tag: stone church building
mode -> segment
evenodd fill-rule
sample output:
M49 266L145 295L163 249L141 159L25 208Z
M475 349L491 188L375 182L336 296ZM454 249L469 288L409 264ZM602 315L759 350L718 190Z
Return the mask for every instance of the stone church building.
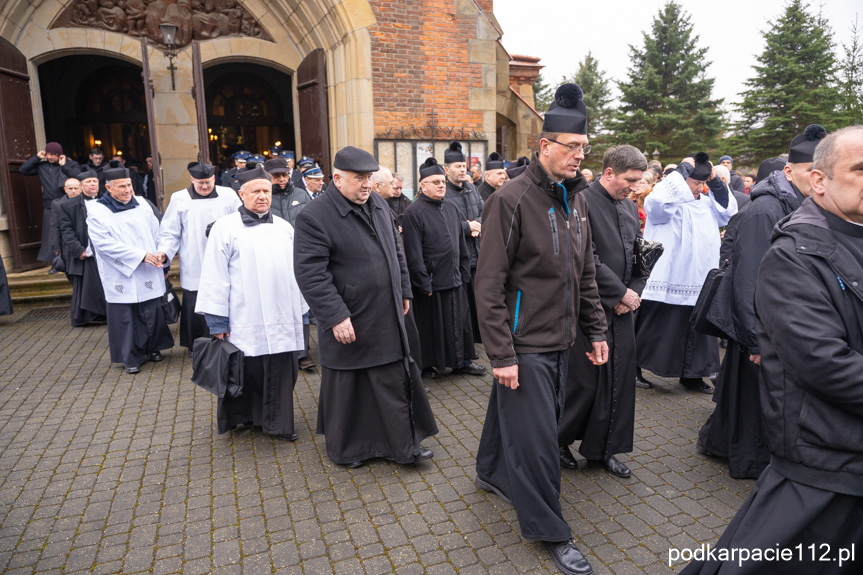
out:
M0 7L0 254L10 272L34 268L41 235L41 191L38 178L20 175L17 168L50 140L62 143L66 155L83 163L92 147L101 146L108 160L115 153L143 164L146 155L155 151L165 200L188 185L187 163L198 158L226 166L231 153L243 149L261 153L275 144L315 158L329 174L334 153L345 145L359 146L375 154L381 163L407 176L406 190L416 189L416 166L432 153L441 161L449 140L460 140L471 159L482 160L495 149L509 160L528 154L542 123L534 108L531 86L541 68L537 58L512 56L505 50L491 0L6 0Z

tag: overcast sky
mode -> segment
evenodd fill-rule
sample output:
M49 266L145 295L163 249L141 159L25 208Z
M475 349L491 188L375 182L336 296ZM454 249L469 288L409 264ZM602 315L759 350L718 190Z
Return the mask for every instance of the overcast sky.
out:
M643 33L649 30L654 16L662 9L666 0L546 0L495 0L494 13L503 29L502 43L509 53L540 57L545 80L555 87L563 76L576 72L580 62L590 50L609 79L626 81L630 61L628 44L643 48ZM754 74L753 66L764 45L762 32L783 13L786 3L782 0L724 0L720 2L697 2L683 0L682 5L691 18L695 33L699 36L698 47L708 47L708 75L715 79L713 96L723 98L726 109L739 100L738 94L744 87L742 82ZM860 14L859 23L863 27L863 3L859 0L824 0L823 10L833 30L835 41L849 43L855 14Z

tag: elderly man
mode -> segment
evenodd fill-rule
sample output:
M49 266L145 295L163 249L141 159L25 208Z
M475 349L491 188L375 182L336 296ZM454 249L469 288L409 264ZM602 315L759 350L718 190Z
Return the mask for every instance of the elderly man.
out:
M53 268L66 272L67 268L68 253L63 243L59 224L60 210L60 206L75 197L81 194L81 182L76 178L67 178L62 189L66 195L52 202L50 225L50 244L52 252L54 256L53 263Z
M770 247L761 261L755 292L756 331L760 354L760 389L763 428L771 460L753 490L706 559L689 565L683 572L688 575L769 573L777 575L859 573L859 559L855 562L863 537L863 394L860 383L863 370L863 297L857 280L863 276L863 207L860 196L863 180L863 126L852 126L827 135L815 149L810 180L812 193L791 216L782 220L773 231ZM751 556L773 549L790 553L766 563L758 560L740 561L744 550Z
M609 362L596 367L586 358L592 343L580 332L571 351L564 412L561 420L559 432L561 464L573 469L578 467L567 446L577 439L582 439L579 451L587 460L599 462L610 474L625 478L631 475L630 469L616 458L616 454L632 452L635 414L635 344L634 313L642 303L640 296L647 279L637 272L633 264L637 238L641 237L637 206L627 198L641 180L648 163L644 156L635 146L624 145L609 148L604 155L602 173L583 193L589 207L588 218L593 235L593 251L598 289L608 329Z
M594 181L594 175L591 169L584 169L580 171L583 173L582 174L587 182L590 184Z
M596 281L588 207L582 192L587 185L577 168L590 148L587 136L587 113L579 87L566 83L557 89L554 107L545 115L537 155L524 172L491 195L483 213L483 246L477 271L477 292L483 341L494 371L494 380L477 455L477 486L513 504L525 539L541 540L562 573L592 574L590 565L572 541L571 529L564 518L559 499L561 480L558 441L558 421L563 410L570 350L580 329L591 344L590 360L597 365L607 362L606 325Z
M700 431L698 446L702 452L727 459L731 477L757 479L768 464L770 456L763 437L759 393L759 367L761 356L756 335L755 291L760 264L769 247L775 225L796 210L806 198L812 195L809 177L816 147L827 134L823 126L809 125L804 132L793 139L790 145L789 159L782 169L770 172L753 190L749 207L735 215L729 223L721 249L721 262L727 262L725 276L716 294L708 319L728 334L728 345L720 370L713 397L716 407ZM768 160L761 165L769 166L773 163Z
M643 300L636 327L637 339L636 344L638 368L645 368L662 377L676 377L686 389L711 394L714 388L703 379L719 370L718 338L696 332L690 318L705 279L710 269L718 267L720 243L719 227L725 226L737 211L736 200L716 174L707 154L699 151L694 157L686 158L654 188L645 200L644 207L647 217L644 233L646 239L662 243L665 251L653 268L642 295ZM646 385L651 385L638 370L636 377ZM706 182L709 194L702 194Z
M207 232L210 225L224 215L236 212L241 203L235 192L229 188L215 185L215 166L196 162L191 162L186 166L190 176L190 186L171 195L170 202L161 222L157 243L158 256L162 265L168 265L179 251L180 261L180 279L182 287L182 302L179 331L181 346L186 347L190 356L196 338L208 336L209 331L203 317L195 313L201 274L201 266L207 244Z
M508 180L504 159L496 152L493 152L487 157L486 168L483 179L477 189L483 201L487 201L489 196Z
M320 167L316 163L306 168L302 175L305 188L310 198L314 199L322 193L324 180L324 175Z
M405 213L403 234L407 264L413 290L414 312L419 333L422 376L426 378L437 378L436 368L442 371L447 368L458 370L464 366L465 360L474 349L469 323L463 320L469 312L465 287L470 278L469 259L458 212L452 204L444 201L446 190L445 170L432 158L428 158L419 168L421 194Z
M730 155L723 155L720 159L719 165L725 167L729 172L729 181L725 183L732 190L740 193L745 194L745 184L743 180L733 169L733 159Z
M295 266L298 283L317 320L320 362L322 366L317 432L326 436L326 452L335 463L356 468L371 458L388 458L402 465L429 459L434 454L420 445L422 440L438 432L418 369L410 358L407 334L403 317L410 307L411 287L393 216L385 201L371 190L371 174L379 170L379 165L368 152L349 146L336 153L333 178L325 193L300 212L296 221Z
M125 167L106 167L103 173L107 193L97 200L85 202L89 238L93 246L106 301L109 344L112 363L122 363L129 374L139 373L141 364L148 360L155 362L162 361L161 350L173 348L174 342L165 320L160 298L165 292L165 276L162 263L156 253L156 238L159 226L156 208L145 199L134 196L130 172Z
M260 426L264 433L286 441L296 441L293 408L293 392L298 373L296 352L302 349L302 316L307 308L300 294L293 271L294 229L284 220L271 212L272 186L269 174L259 165L253 168L240 171L237 176L242 204L239 209L219 219L212 227L201 267L201 280L196 312L205 316L210 332L217 338L227 338L244 353L244 383L242 396L220 398L217 407L217 433L225 433L242 424Z
M67 178L76 176L80 169L78 163L66 157L60 144L56 142L49 142L41 151L21 165L18 171L24 175L38 175L42 186L43 213L41 245L36 261L52 263L53 257L51 246L50 226L51 218L51 205L53 201L63 197L63 185ZM50 273L57 273L56 269L52 266Z
M106 321L106 301L99 276L99 272L89 237L87 223L87 209L85 204L98 198L99 182L97 172L86 170L79 173L81 193L71 200L62 203L58 202L58 210L59 228L64 248L68 256L66 264L66 273L72 283L71 318L71 326L78 327L93 323L101 323Z
M722 182L727 186L737 202L738 208L738 213L750 203L751 199L746 193L737 190L730 186L730 182L733 176L727 167L720 165L714 167L715 172Z
M396 217L400 227L403 222L403 216L406 210L411 204L411 200L403 194L404 183L405 181L404 177L397 173L393 173L392 193L391 197L387 198L387 202Z

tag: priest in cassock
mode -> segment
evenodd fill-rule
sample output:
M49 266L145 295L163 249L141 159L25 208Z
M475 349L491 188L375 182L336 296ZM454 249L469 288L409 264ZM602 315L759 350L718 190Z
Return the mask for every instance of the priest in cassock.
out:
M477 186L477 190L484 202L488 200L489 196L508 180L504 159L496 152L492 152L488 157L486 163L486 169L482 177L481 183Z
M60 203L56 202L59 213L59 226L63 244L68 255L66 263L66 273L72 283L71 318L71 326L78 327L93 323L101 323L106 321L106 301L99 274L98 265L94 257L94 252L89 238L87 222L87 208L85 204L96 200L99 192L99 179L96 172L88 170L79 173L81 193L68 201Z
M56 199L51 205L50 232L50 247L54 257L53 264L53 268L66 272L67 270L67 262L69 259L69 254L63 241L60 229L60 212L61 206L65 203L81 194L81 182L76 178L67 178L64 183L63 190L66 196ZM67 274L67 278L71 284L71 279Z
M715 172L707 154L699 151L694 157L686 158L654 188L645 200L644 207L647 217L644 233L646 239L662 243L664 252L655 265L644 289L636 329L637 365L663 377L676 377L686 389L712 394L713 389L703 378L719 372L719 344L717 338L696 332L690 318L708 271L719 266L720 228L726 225L737 210L736 200ZM702 193L706 182L709 192Z
M200 280L202 259L206 248L208 227L222 216L236 212L242 203L233 189L215 185L215 166L198 162L191 162L186 166L190 176L190 184L186 189L178 191L171 195L170 201L161 222L157 243L157 255L163 265L168 265L179 250L180 262L180 278L183 295L179 329L180 343L191 354L195 339L210 334L203 316L195 313L195 308Z
M134 196L131 176L127 167L107 167L103 173L107 193L97 200L86 202L88 235L93 246L106 301L109 343L112 363L124 363L127 374L139 373L141 364L148 360L156 362L162 360L161 350L173 348L174 342L165 319L160 297L165 293L165 271L156 254L156 238L159 226L156 208L145 199Z
M218 433L226 433L242 423L261 427L264 433L286 441L296 441L293 411L293 392L298 373L297 352L303 349L303 314L307 309L295 280L293 261L294 230L284 219L273 215L271 208L272 192L271 178L260 164L253 168L239 171L236 178L242 203L238 210L219 219L212 227L202 263L196 312L205 316L210 332L219 338L226 338L245 353L243 395L234 398L226 397L219 399L217 409Z
M640 304L640 295L647 279L635 270L634 259L636 238L641 237L637 206L627 198L640 181L647 166L645 156L630 144L609 148L604 155L602 176L593 181L583 194L588 204L588 217L593 234L593 255L596 268L596 280L608 329L609 361L602 365L596 366L585 356L593 348L582 332L578 333L575 345L570 349L569 368L564 409L558 431L561 465L573 469L578 467L567 446L577 439L581 439L579 451L587 460L600 462L608 472L619 477L629 477L632 471L614 455L632 451L635 413L635 346L634 313Z
M322 366L317 432L326 436L327 453L335 463L357 468L371 458L386 458L401 464L409 464L431 458L434 454L421 446L420 441L438 432L424 388L419 369L410 357L404 315L410 307L411 287L404 256L399 244L395 220L385 200L372 192L370 177L380 168L372 154L349 145L335 154L333 179L325 192L300 212L296 220L295 267L299 285L317 320L319 343L319 360Z
M428 158L419 168L420 195L406 210L403 220L403 237L408 269L413 289L414 313L419 334L422 377L437 378L436 368L442 372L445 368L459 369L474 351L473 338L469 322L463 320L470 314L465 289L470 280L469 258L458 211L451 203L444 201L446 190L445 169L433 158Z

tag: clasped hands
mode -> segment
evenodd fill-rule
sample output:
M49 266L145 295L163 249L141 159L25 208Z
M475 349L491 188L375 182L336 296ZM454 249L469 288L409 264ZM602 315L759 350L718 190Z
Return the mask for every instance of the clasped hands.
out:
M613 310L617 315L621 315L634 311L640 307L641 299L639 295L631 289L627 288L626 292L619 302L615 306Z
M147 252L143 261L143 262L158 268L163 268L167 260L167 255L163 252L158 252L157 254L153 254L149 252Z

